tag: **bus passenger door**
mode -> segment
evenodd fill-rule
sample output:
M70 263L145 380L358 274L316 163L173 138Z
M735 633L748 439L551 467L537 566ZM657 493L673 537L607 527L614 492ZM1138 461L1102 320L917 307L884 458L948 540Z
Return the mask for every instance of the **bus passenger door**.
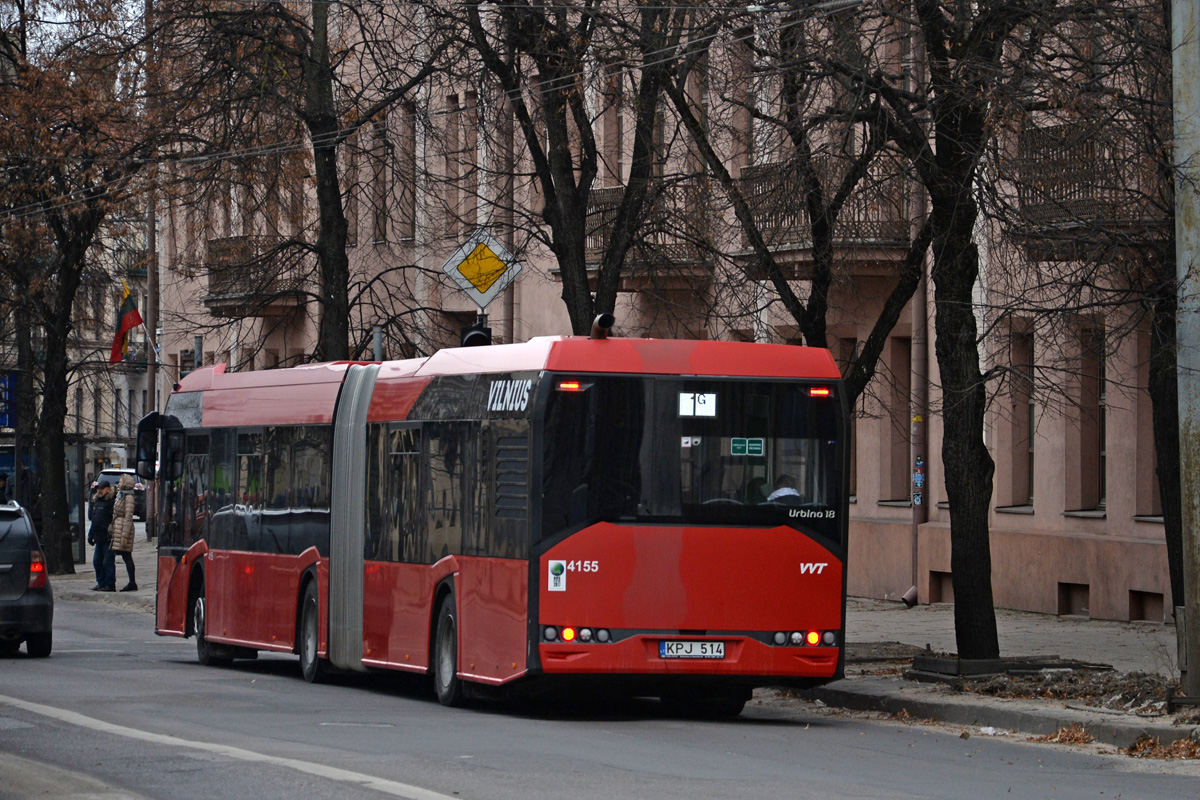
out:
M189 565L182 563L185 552L183 519L185 506L184 471L184 437L181 430L167 431L163 438L163 450L158 478L160 488L156 608L156 633L183 636L186 630L187 598Z

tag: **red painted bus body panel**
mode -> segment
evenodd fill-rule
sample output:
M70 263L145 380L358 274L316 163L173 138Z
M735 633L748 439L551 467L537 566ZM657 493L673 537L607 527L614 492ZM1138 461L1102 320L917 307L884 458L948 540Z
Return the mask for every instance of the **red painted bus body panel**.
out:
M187 591L190 572L190 565L179 559L169 556L159 556L158 561L156 604L156 633L163 635L185 636L185 631L187 608Z
M829 352L824 350L783 345L760 344L738 349L736 358L729 358L730 343L715 341L640 339L608 339L600 342L579 337L558 340L550 352L544 368L558 372L627 373L671 375L713 375L735 377L839 379L840 374Z
M460 668L465 678L496 685L524 675L527 669L528 631L528 562L519 560L490 558L460 558L460 572L457 579L460 620Z
M377 379L367 417L367 423L405 420L413 406L433 378L391 377L384 378L382 373Z
M546 673L711 673L733 675L776 675L798 677L831 677L838 664L837 648L771 646L752 639L715 632L836 631L841 639L843 565L833 554L812 539L792 529L645 527L598 524L571 536L545 553L539 568L539 624L548 625L660 632L656 635L638 635L614 644L540 643L539 650ZM726 659L722 660L664 660L658 657L658 642L665 638L727 641ZM565 591L549 590L549 561L560 560L579 566L567 572ZM680 631L705 631L702 635L679 634Z
M388 666L424 672L428 665L428 654L432 613L430 607L436 583L430 565L368 561L364 567L363 659L365 663L377 666Z
M314 549L297 556L214 549L205 559L205 585L208 615L208 639L215 642L272 650L290 651L294 648L302 575L318 558Z

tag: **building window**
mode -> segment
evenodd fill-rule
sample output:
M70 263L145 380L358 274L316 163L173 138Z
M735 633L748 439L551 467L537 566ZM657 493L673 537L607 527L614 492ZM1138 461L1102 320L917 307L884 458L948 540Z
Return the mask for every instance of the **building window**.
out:
M102 397L98 388L93 397L93 408L92 431L93 435L99 436L101 432L100 427L100 422L102 406Z
M1069 499L1069 510L1091 510L1104 508L1106 497L1106 356L1103 327L1084 327L1079 334L1078 381L1079 426L1077 447L1078 461L1073 497Z
M399 235L402 240L409 241L415 239L416 221L416 110L410 106L403 106L401 113L396 169L399 188Z
M1034 461L1035 426L1034 371L1034 343L1032 333L1014 333L1011 340L1010 357L1010 404L1009 413L1012 425L1011 436L1011 506L1033 505L1035 480Z
M885 453L886 473L881 476L881 499L899 501L910 500L911 472L909 462L911 446L911 420L910 397L911 367L911 338L892 337L889 344L887 360L887 385L885 392L887 414L884 420L888 427L887 441L888 447Z
M861 406L861 396L850 410L849 429L849 459L847 467L849 474L849 493L851 497L857 497L857 479L858 411ZM844 376L859 354L859 342L852 338L843 338L838 341L838 351L839 369Z
M359 185L359 166L360 160L359 137L356 132L344 143L345 181L345 191L346 195L345 212L347 225L346 240L347 247L356 247L358 243L358 215L360 186Z
M74 428L76 434L84 434L84 429L82 417L82 409L84 401L83 396L83 388L80 386L76 386L74 396L74 409L75 423Z
M1153 405L1148 388L1149 384L1149 367L1151 348L1151 337L1149 331L1139 331L1136 338L1137 349L1136 440L1136 501L1135 512L1137 516L1154 517L1162 515L1162 508L1157 466L1157 454L1154 436L1153 417Z
M606 85L603 100L605 109L601 112L603 144L603 161L605 168L605 185L612 187L621 185L623 174L622 160L624 111L621 100L621 77L623 73L620 65L611 65L606 68Z
M374 172L372 182L373 207L372 212L372 239L375 244L386 243L388 231L388 206L390 173L389 166L391 146L388 136L386 117L374 122L372 126L373 135L372 158Z

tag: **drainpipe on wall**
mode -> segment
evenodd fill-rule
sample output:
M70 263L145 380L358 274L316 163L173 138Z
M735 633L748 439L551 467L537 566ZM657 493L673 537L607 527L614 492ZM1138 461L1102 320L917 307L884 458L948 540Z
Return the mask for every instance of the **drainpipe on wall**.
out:
M928 305L926 273L923 266L922 275L912 301L911 372L911 509L912 513L911 534L911 564L912 586L901 598L909 608L917 604L919 597L919 568L918 563L920 526L928 520L928 485L927 421L929 388L928 327Z

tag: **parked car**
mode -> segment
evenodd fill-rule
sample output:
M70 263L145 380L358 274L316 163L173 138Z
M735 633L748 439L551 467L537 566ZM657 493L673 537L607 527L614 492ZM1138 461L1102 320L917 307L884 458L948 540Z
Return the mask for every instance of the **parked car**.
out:
M101 471L91 485L90 490L93 494L100 479L104 478L116 488L122 475L130 475L135 482L134 488L135 504L134 514L136 519L144 521L146 512L145 487L141 480L136 474L135 469L107 468Z
M52 647L53 596L49 580L45 556L29 513L16 502L0 503L0 656L12 656L24 641L29 657L49 657Z

